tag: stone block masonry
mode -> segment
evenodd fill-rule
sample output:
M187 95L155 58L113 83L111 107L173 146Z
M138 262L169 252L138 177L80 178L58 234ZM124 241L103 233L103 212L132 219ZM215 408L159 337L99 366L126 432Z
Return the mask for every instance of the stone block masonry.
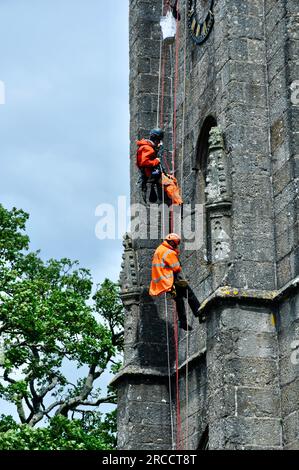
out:
M207 40L201 45L194 44L189 31L185 29L186 0L180 0L181 20L179 26L180 41L178 67L176 150L176 176L182 185L184 202L203 205L203 245L194 251L182 249L181 258L185 273L201 302L201 309L208 319L204 325L189 317L193 329L187 340L185 331L179 331L179 387L182 428L179 445L180 449L299 449L299 366L296 362L296 343L299 339L299 276L298 217L299 105L293 98L292 84L299 79L299 40L298 31L299 3L294 0L216 0L213 5L214 26ZM173 340L173 302L168 300L168 316L166 320L164 297L157 301L148 296L152 255L160 240L134 239L126 241L121 280L123 301L126 311L124 365L114 382L118 389L118 425L120 449L167 450L176 445L176 405L175 350ZM130 0L131 203L141 202L141 195L136 185L138 174L134 159L137 139L145 136L157 122L161 35L160 30L161 0ZM165 57L164 122L169 163L172 149L172 116L175 45L163 44L162 50ZM170 383L168 367L166 330L169 336ZM200 9L207 3L197 0L198 16ZM148 227L149 221L145 218L139 222Z

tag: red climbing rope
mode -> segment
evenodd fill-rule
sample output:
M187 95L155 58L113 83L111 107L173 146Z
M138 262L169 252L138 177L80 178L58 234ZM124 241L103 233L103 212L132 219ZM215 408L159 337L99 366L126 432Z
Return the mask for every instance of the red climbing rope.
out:
M173 142L172 165L173 173L174 175L175 168L176 146L176 138L177 116L177 110L176 112L177 104L177 93L178 83L179 61L179 44L180 40L179 27L179 15L177 15L177 18L176 22L177 26L176 31L176 37L175 58L175 62L174 95L174 99L173 122Z
M176 369L176 408L177 430L177 434L176 438L177 444L177 450L179 450L181 445L181 421L180 402L179 379L179 358L178 335L178 327L177 312L175 307L173 311L174 325L174 333L175 347Z
M173 103L174 107L173 112L173 142L172 165L172 172L174 176L175 174L176 141L177 112L177 90L178 86L179 64L179 44L180 40L179 27L179 10L178 12L176 22L176 34L175 57L175 65L174 88L174 96ZM180 394L179 383L179 361L178 338L178 317L176 309L175 310L174 332L175 338L176 369L176 388L177 410L177 449L178 451L181 447L182 440L181 437L182 432L181 425ZM172 204L171 219L171 232L175 231L174 230L174 217L173 206Z
M165 94L165 77L166 57L166 53L164 45L163 44L162 54L161 75L161 84L160 86L161 90L160 111L160 128L165 128L165 124L167 124L168 123L164 121L164 114ZM171 171L166 157L165 156L165 151L163 154L163 163L166 167L167 172L170 173Z
M163 44L162 49L162 57L161 76L161 100L160 119L160 127L163 128L164 112L164 105L165 85L165 64L166 60L165 53L165 48Z
M176 21L176 30L175 53L175 61L174 84L173 107L173 141L172 164L172 173L175 177L175 168L176 150L177 128L177 95L179 72L179 52L180 42L179 19L180 16L179 11L179 5L178 9ZM172 233L174 230L174 209L172 204L170 224L170 229Z

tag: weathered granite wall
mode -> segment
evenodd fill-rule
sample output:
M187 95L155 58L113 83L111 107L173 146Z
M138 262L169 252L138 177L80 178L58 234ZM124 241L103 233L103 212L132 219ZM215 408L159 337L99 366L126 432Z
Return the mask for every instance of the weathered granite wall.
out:
M280 356L279 367L279 375L281 391L281 402L283 426L283 443L285 449L299 449L299 297L294 291L279 305L278 326L279 352Z
M125 251L121 277L122 297L126 312L125 327L125 345L124 366L116 381L118 388L118 430L119 434L118 445L120 449L172 449L170 418L170 409L168 384L166 334L166 326L170 329L172 339L172 324L167 325L163 308L148 295L148 288L150 280L150 269L152 255L158 240L150 240L146 234L132 241L128 236L125 240ZM148 137L149 130L156 126L158 91L158 82L160 47L160 26L161 4L160 0L131 0L130 5L130 104L131 126L130 134L131 142L131 204L137 204L143 201L137 186L138 172L135 164L136 140L143 137ZM144 216L136 206L136 214L131 212L141 229L147 230L149 223L146 207Z
M177 98L177 129L176 174L183 190L185 218L190 212L187 204L201 204L203 211L203 245L195 250L183 246L181 257L185 273L202 303L202 311L207 317L206 323L200 324L189 314L193 329L187 340L185 331L179 331L179 386L182 427L180 448L261 449L298 448L299 424L299 366L291 361L295 340L299 338L298 289L296 279L298 275L298 104L293 103L290 84L299 79L298 48L298 2L294 0L214 0L214 26L206 42L199 46L194 44L185 26L186 0L181 0L179 71ZM150 277L151 257L161 238L151 239L143 236L132 242L125 255L122 279L123 297L126 310L125 359L124 366L116 380L119 392L119 447L127 449L170 449L172 445L170 410L175 420L175 378L172 318L172 302L168 302L169 316L166 322L164 298L155 302L147 294ZM161 0L130 0L131 202L141 202L141 195L136 185L138 175L134 160L136 141L157 124ZM173 67L169 45L163 45L166 60L165 77L165 112L166 148L171 151L171 92ZM168 383L166 325L168 329L171 367L171 405ZM145 213L139 216L140 226L149 227L149 218ZM186 63L183 57L186 43ZM131 278L132 268L137 274ZM170 151L167 156L170 165Z
M296 294L296 279L299 273L298 224L298 202L299 108L299 101L293 94L292 85L299 79L299 9L298 2L289 0L281 1L273 1L267 0L265 4L265 25L267 44L267 65L269 92L269 138L271 145L273 180L273 198L275 239L276 245L277 279L278 288L284 290L285 286L294 284L295 288L280 301L278 307L279 372L281 391L281 401L283 425L283 444L286 449L299 449L299 423L298 419L299 407L299 370L296 358L292 357L298 346L299 332L298 328L299 314L298 293Z
M236 289L243 288L255 291L275 291L275 248L273 216L267 87L266 44L263 2L219 1L214 4L215 25L209 39L200 47L193 45L189 38L187 52L187 87L186 109L187 121L185 138L189 145L184 157L184 196L191 201L197 197L197 202L205 204L206 221L203 248L195 252L184 252L184 266L191 283L195 286L201 300L205 300L219 288L228 285ZM281 447L280 404L280 392L277 373L278 356L276 332L271 320L272 310L265 305L262 294L253 307L244 300L232 302L228 313L219 299L210 310L207 323L207 407L210 448L238 448ZM223 135L224 145L215 150L215 138L210 135L210 151L207 161L202 155L207 144L200 141L206 135L203 129L211 115ZM191 335L191 352L198 341L204 328L200 326ZM215 165L224 169L224 175L215 174ZM180 354L184 355L186 340L182 338ZM183 94L178 107L183 107ZM201 190L200 185L206 185L205 193ZM258 370L261 375L260 381L256 376ZM216 190L222 184L224 191ZM269 439L269 428L273 431ZM185 380L182 375L183 389Z

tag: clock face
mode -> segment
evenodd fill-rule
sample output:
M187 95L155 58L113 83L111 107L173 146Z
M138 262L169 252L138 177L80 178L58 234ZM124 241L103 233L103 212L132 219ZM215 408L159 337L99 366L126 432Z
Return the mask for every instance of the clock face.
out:
M193 7L197 16L198 21L201 23L204 21L211 7L211 1L209 0L193 0Z
M189 27L193 40L196 44L200 44L204 42L207 38L213 26L214 20L213 11L213 0L188 0L188 21Z

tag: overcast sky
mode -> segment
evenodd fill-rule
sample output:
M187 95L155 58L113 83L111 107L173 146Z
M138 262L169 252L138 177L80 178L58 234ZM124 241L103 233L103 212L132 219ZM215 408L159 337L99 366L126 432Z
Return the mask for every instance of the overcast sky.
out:
M127 195L129 191L129 153L128 66L128 0L0 0L0 80L6 84L6 105L0 105L0 154L1 164L0 201L7 209L16 206L30 213L28 228L32 250L40 248L44 259L67 257L79 260L81 265L92 270L95 282L100 282L107 276L117 281L120 267L122 248L121 241L99 241L95 235L95 210L98 205L104 203L116 204L119 195Z

